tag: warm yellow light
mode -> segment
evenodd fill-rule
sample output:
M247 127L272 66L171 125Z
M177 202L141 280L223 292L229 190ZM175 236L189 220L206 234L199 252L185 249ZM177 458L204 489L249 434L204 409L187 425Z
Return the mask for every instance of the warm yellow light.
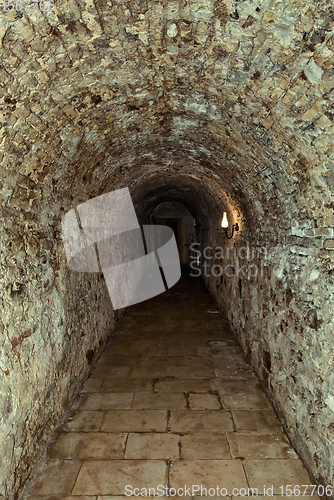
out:
M223 228L227 228L228 227L227 212L223 212L223 218L221 223L221 227Z

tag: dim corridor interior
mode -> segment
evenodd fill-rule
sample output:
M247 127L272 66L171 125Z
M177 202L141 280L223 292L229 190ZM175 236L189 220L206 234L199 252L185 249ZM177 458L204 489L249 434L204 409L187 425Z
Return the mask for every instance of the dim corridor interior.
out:
M196 485L203 487L202 496L220 496L225 493L232 497L242 488L241 493L252 491L263 497L264 489L273 486L273 495L279 497L286 485L307 485L311 483L305 468L289 442L241 349L231 334L212 297L201 280L185 274L177 284L167 292L145 302L128 308L93 370L67 420L58 428L46 457L34 471L21 496L21 500L50 499L55 500L75 498L81 500L135 496L145 493L144 488L168 487L177 489ZM201 492L194 488L192 497L199 496ZM186 492L179 490L179 497Z

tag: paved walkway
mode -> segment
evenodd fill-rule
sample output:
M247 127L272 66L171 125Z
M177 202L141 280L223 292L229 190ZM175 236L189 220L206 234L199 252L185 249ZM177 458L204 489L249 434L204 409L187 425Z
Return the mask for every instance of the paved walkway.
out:
M151 300L129 308L109 342L92 375L85 385L79 404L53 444L47 462L37 470L22 497L26 499L49 498L86 500L104 496L109 498L128 495L149 494L166 494L166 487L179 489L177 497L184 494L210 496L237 495L239 489L244 497L249 488L258 488L259 495L273 485L273 494L280 495L282 485L304 485L311 484L305 469L286 438L249 365L245 362L241 350L224 324L213 299L200 280L186 276L169 291Z

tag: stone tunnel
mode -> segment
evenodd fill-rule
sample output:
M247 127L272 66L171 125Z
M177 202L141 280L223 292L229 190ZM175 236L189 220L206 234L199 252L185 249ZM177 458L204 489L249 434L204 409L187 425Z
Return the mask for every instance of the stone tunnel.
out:
M78 395L91 370L125 311L113 310L102 273L79 273L68 268L61 233L61 220L68 211L89 199L128 186L141 225L161 206L181 207L193 220L199 267L206 285L257 376L288 437L315 484L334 485L334 375L333 371L334 187L334 10L331 1L269 0L162 0L61 0L34 2L5 2L0 9L1 66L0 73L1 133L0 168L1 204L1 309L0 324L1 450L0 493L4 499L16 499L47 448L52 433ZM228 240L220 224L225 211L230 225L238 223L239 229ZM224 265L234 272L220 274ZM237 254L240 272L235 271Z

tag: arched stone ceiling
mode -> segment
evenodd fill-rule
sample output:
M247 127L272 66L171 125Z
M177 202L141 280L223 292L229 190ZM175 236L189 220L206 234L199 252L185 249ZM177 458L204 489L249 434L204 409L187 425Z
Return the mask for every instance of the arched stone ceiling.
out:
M184 205L203 228L208 230L210 226L219 228L222 217L223 211L227 211L229 215L230 224L237 221L242 224L242 214L239 208L233 205L230 199L222 189L216 180L212 180L209 176L205 177L206 183L201 179L190 172L176 171L172 173L163 169L164 176L162 179L162 171L157 169L155 173L144 176L136 180L133 186L131 186L132 197L134 201L139 219L144 223L148 212L162 202L173 200Z
M150 193L150 176L176 176L190 187L192 180L184 180L192 174L208 186L215 185L214 200L225 196L265 230L275 227L309 227L311 217L321 219L324 226L334 223L332 204L333 175L334 25L333 7L329 1L318 2L316 7L309 1L219 1L203 0L157 2L152 0L100 2L77 0L64 1L56 0L54 12L28 6L24 12L7 11L0 20L1 54L0 86L1 118L1 176L5 181L3 203L8 206L7 214L35 210L43 223L79 202L118 187L135 185L147 177L146 190L140 187L143 198Z

